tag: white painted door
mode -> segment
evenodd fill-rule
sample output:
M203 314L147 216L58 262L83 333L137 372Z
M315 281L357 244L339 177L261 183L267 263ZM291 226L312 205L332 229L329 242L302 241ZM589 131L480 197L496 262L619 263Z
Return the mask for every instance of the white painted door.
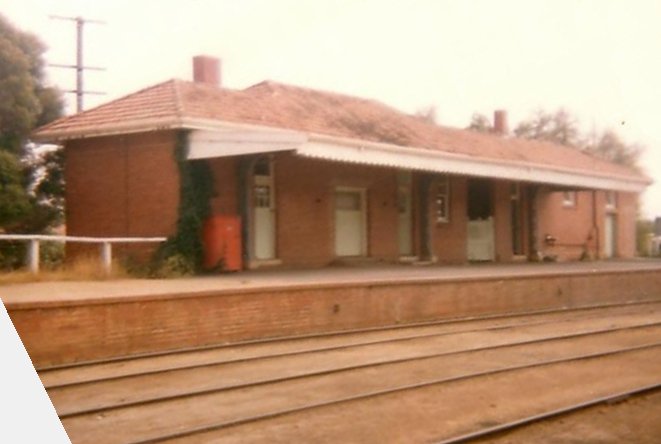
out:
M399 252L400 256L410 256L413 254L412 235L412 213L411 190L411 172L403 172L398 175L398 193L397 197L398 217L398 238Z
M255 258L259 260L267 260L275 258L275 206L273 189L271 177L267 176L255 176L255 184L253 189L254 209L254 236Z
M615 246L616 236L616 232L615 215L611 214L607 214L605 218L604 231L604 256L607 258L611 258L615 256L616 250Z
M495 257L494 232L494 228L493 217L482 220L470 220L468 223L468 233L467 252L469 261L493 261Z
M365 228L365 195L364 190L359 189L337 188L335 195L335 251L337 256L364 256L366 251Z

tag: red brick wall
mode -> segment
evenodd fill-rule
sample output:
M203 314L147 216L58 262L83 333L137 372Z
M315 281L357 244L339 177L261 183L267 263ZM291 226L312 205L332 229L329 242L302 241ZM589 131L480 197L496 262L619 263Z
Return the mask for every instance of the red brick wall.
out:
M444 263L463 263L467 261L467 225L468 221L467 212L467 188L468 180L466 177L454 176L450 176L450 208L449 221L436 223L434 217L435 208L434 195L431 196L432 201L430 205L434 227L432 235L434 252L439 262Z
M177 167L173 156L175 132L155 132L123 136L94 138L68 142L66 146L67 212L67 228L70 235L109 236L167 236L174 232L177 217L179 189ZM276 252L285 265L318 266L334 261L334 189L340 186L366 189L367 209L368 257L395 262L399 258L397 235L397 175L394 169L307 159L287 154L275 155L276 229ZM598 234L593 231L592 191L578 192L575 207L562 206L562 193L541 188L538 197L538 213L540 245L545 253L558 255L562 259L578 259L587 243L594 253L604 250L605 192L596 192ZM429 207L433 253L441 263L462 263L466 261L467 217L467 177L452 176L450 183L450 220L446 223L435 222L435 186L431 189ZM237 189L237 158L208 159L214 178L214 193L211 204L213 214L238 214ZM509 181L494 181L494 211L497 261L512 261ZM617 209L617 256L633 257L635 250L636 195L619 193ZM414 244L419 252L418 200L415 196L417 184L414 173L413 221ZM547 233L559 239L554 247L543 244L543 238ZM131 248L144 256L153 249L154 245Z
M606 191L584 191L576 193L577 197L575 206L563 206L563 192L553 192L547 189L540 190L538 204L539 226L539 233L542 250L550 254L557 255L560 260L574 260L579 259L586 244L592 257L602 257L604 253L605 236L606 198ZM637 195L633 193L625 193L619 192L617 196L617 205L614 211L616 219L616 257L630 258L635 256L635 226L637 211ZM550 234L558 239L555 246L544 245L543 239L546 234ZM594 202L597 211L593 210L593 198ZM596 220L596 231L593 227Z
M179 192L178 172L174 156L175 133L171 132L156 132L121 136L92 138L67 142L65 147L66 207L67 234L85 236L168 236L174 232L177 217ZM115 249L129 251L143 257L156 247L152 244ZM91 250L80 245L70 244L67 249L72 253Z
M236 157L222 157L222 158L207 159L212 172L214 185L212 198L210 204L212 214L225 215L238 215L239 212L237 188L237 162Z
M312 266L322 265L328 262L334 257L333 244L333 194L327 169L334 166L318 161L307 161L282 154L276 158L275 167L277 214L277 254L286 264L303 265L307 263Z
M368 254L372 257L382 259L397 259L399 256L398 233L397 190L397 180L395 171L379 168L373 168L368 196L369 204L368 221L369 241Z
M358 165L338 163L300 158L287 154L279 154L274 159L275 191L277 204L276 221L277 238L276 245L277 255L284 265L303 266L318 266L327 264L336 259L334 251L334 192L336 187L345 186L365 189L367 193L368 257L395 262L399 257L397 235L397 179L396 170ZM463 263L466 259L466 206L467 178L452 176L450 187L450 222L435 224L435 197L433 192L429 195L430 203L429 208L432 224L432 236L434 252L440 262ZM209 160L213 172L217 196L212 199L212 210L218 214L233 214L237 213L236 190L236 162L231 158ZM413 222L414 246L419 235L417 217L416 182L414 173Z
M495 260L498 262L507 262L513 260L512 243L511 199L511 183L503 181L494 181L494 224L495 246Z
M638 211L638 196L634 193L629 193L619 192L617 196L616 216L617 232L617 256L624 258L633 258L636 254L636 223Z
M557 255L560 260L575 260L580 258L586 244L588 242L592 250L595 246L595 237L593 233L593 228L592 192L576 192L576 204L572 206L563 205L563 192L554 192L546 188L540 188L538 195L538 234L540 251L544 254L551 255ZM557 239L554 247L543 241L548 234Z
M357 165L328 162L306 159L284 154L275 157L275 172L277 208L277 254L285 265L306 265L313 266L327 264L335 259L334 246L334 193L336 187L347 187L364 188L367 192L367 210L368 257L396 260L398 256L397 235L396 179L395 170Z
M362 188L367 192L368 257L394 262L399 259L397 236L397 170L302 158L287 154L279 154L274 157L275 190L277 206L276 215L276 246L277 256L285 266L323 266L336 260L334 249L334 189L339 186ZM440 263L465 263L467 259L466 245L467 233L467 199L468 177L450 176L450 221L436 223L435 181L432 185L429 197L429 209L433 252ZM512 261L510 181L494 181L494 213L496 236L496 261ZM238 214L236 182L237 167L234 158L209 160L214 175L216 194L212 201L213 212L217 214ZM543 225L541 233L545 234L564 220L563 215L553 210L553 202L548 202L549 198L561 198L543 191L540 195L541 208ZM418 182L414 173L413 188L413 237L416 254L419 250L418 192ZM584 205L576 209L563 209L578 218L585 217L585 199L590 197L589 193L578 198ZM580 255L582 242L579 238L564 241L576 243L576 258ZM525 200L525 188L520 197ZM524 234L527 229L524 223Z

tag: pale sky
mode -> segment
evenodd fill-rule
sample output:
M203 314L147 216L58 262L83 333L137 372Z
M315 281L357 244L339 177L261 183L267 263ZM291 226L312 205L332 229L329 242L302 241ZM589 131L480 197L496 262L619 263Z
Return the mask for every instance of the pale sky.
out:
M223 59L223 86L240 89L266 79L375 99L409 113L434 105L439 124L464 128L475 111L491 117L494 109L507 109L511 127L537 109L553 111L562 106L577 116L584 132L613 128L629 143L638 143L647 147L640 163L656 182L643 196L643 212L647 217L661 216L661 3L657 0L401 0L309 0L87 0L0 0L0 12L18 27L37 34L50 48L46 55L48 63L73 63L75 59L75 23L49 19L49 15L78 16L105 21L106 25L86 24L84 36L85 64L106 67L106 72L87 71L85 88L108 93L84 98L87 108L171 78L191 79L191 57L202 53ZM74 70L50 68L49 81L63 89L74 89ZM71 96L69 111L74 110Z

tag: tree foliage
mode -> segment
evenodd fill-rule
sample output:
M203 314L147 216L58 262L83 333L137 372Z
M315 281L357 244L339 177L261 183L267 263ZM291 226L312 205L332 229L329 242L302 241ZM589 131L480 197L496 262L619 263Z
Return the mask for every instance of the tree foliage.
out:
M608 129L599 134L593 134L589 135L581 133L577 118L567 111L561 108L553 112L538 110L531 114L529 118L519 123L514 130L514 135L523 138L547 141L575 148L612 162L632 168L638 168L637 163L643 148L635 144L628 144L621 139L615 131ZM472 116L471 122L467 129L487 133L493 132L493 127L489 119L482 114L476 113Z
M22 177L20 164L16 156L7 151L0 150L0 226L9 226L16 223L29 215L31 205L29 196L24 187Z
M31 130L60 116L63 109L62 97L58 90L45 86L43 54L46 48L35 35L17 29L0 14L0 175L0 228L9 231L18 231L44 228L56 221L61 214L63 190L61 154L35 155L28 141ZM59 182L62 186L58 188L53 182Z
M174 155L178 165L180 181L180 194L177 225L176 233L160 246L152 259L150 275L158 278L175 277L198 273L202 271L204 249L202 242L203 223L210 213L210 201L213 190L213 176L206 160L188 160L187 154L189 149L188 132L182 131L178 133Z
M615 163L633 168L639 168L638 161L643 150L642 146L635 144L626 144L614 131L609 129L603 132L595 141L586 143L583 148L587 152Z
M638 145L625 143L615 131L608 129L599 134L582 134L579 128L578 119L562 108L552 113L541 111L535 112L532 117L520 123L514 130L515 136L533 139L544 140L576 148L609 161L632 168L637 169L637 163L643 148Z
M437 112L435 106L431 105L431 106L420 108L415 114L415 116L429 123L436 124L436 118Z
M488 117L483 114L478 113L474 113L472 116L471 121L469 125L466 129L478 132L485 133L489 133L493 132L494 128L492 124Z
M45 85L43 54L46 48L35 35L17 29L4 17L0 14L0 232L41 232L62 221L63 208L63 159L60 151L50 151L42 155L29 140L30 133L38 126L45 124L62 115L63 103L61 92ZM20 263L21 246L6 243L0 244L0 266L11 266Z
M581 142L577 119L562 108L552 113L541 110L536 111L530 119L520 122L514 130L514 134L518 137L548 141L574 147L580 147Z

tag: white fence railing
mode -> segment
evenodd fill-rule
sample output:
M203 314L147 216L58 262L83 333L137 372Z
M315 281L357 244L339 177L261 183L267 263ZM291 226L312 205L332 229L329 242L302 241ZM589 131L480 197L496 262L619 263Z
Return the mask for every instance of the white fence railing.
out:
M26 258L26 265L31 272L35 274L39 272L39 258L40 242L44 241L57 242L64 242L96 243L100 244L100 255L102 267L106 274L110 274L112 267L112 244L117 243L142 243L163 242L167 239L164 237L112 237L108 238L96 237L72 236L48 235L3 234L0 234L0 241L4 240L25 241L29 242Z

